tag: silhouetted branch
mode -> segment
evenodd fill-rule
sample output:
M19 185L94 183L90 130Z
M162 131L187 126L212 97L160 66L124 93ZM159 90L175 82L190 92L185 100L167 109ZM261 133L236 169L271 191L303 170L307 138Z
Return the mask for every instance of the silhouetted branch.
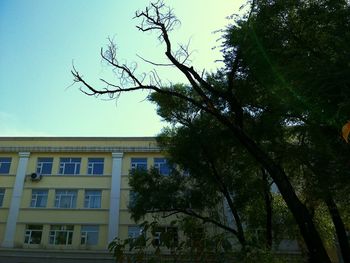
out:
M143 60L145 62L155 66L169 66L173 67L175 65L168 63L170 64L162 63L156 63L146 59L141 56L137 54L136 56Z
M148 210L147 213L160 213L162 212L171 213L167 216L164 217L168 217L168 216L180 213L197 218L203 221L203 223L211 223L235 235L236 237L238 234L238 232L234 229L223 224L219 222L214 220L210 217L203 216L195 212L194 210L190 209L177 208L174 208L170 209L160 209Z
M142 31L146 31L155 30L160 32L159 39L166 44L166 57L170 60L172 65L178 68L186 77L195 91L199 96L194 105L209 112L216 110L208 96L208 92L215 92L214 88L209 84L191 67L185 65L189 58L188 45L181 45L178 51L173 55L171 43L168 32L172 30L179 22L170 8L165 7L164 2L158 1L143 11L135 13L137 18L142 18L141 24L137 28ZM130 91L147 89L162 93L163 88L161 86L147 85L142 84L146 78L140 78L135 75L136 65L133 67L119 63L117 58L116 45L110 38L109 43L106 51L101 50L101 58L114 68L118 76L120 84L113 84L107 80L102 81L107 84L107 88L101 89L97 89L88 84L74 67L72 73L75 78L75 82L80 82L89 91L82 91L88 95L103 94L120 93ZM174 92L171 94L189 101L186 97ZM143 59L143 60L156 66L162 65ZM154 79L156 85L160 84L158 76ZM128 84L133 86L135 87L128 87ZM153 78L157 75L153 74ZM194 102L192 99L190 102Z

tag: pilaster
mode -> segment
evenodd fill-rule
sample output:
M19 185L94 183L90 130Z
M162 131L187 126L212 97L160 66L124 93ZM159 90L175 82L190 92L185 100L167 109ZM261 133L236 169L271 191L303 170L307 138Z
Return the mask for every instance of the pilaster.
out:
M120 193L121 183L122 163L123 153L112 153L112 172L110 200L109 213L108 236L108 242L110 242L119 235L119 223L120 201Z
M8 248L14 247L14 241L16 230L16 225L20 207L21 200L26 173L27 166L30 153L28 152L19 152L19 159L13 191L12 198L10 204L7 222L6 224L5 231L4 239L1 247L10 247Z

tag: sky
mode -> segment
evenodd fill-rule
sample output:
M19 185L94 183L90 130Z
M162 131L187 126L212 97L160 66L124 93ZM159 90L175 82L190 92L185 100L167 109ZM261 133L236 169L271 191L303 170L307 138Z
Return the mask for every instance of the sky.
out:
M73 78L70 72L73 64L80 73L94 86L103 88L100 77L113 82L114 77L110 67L101 61L100 49L106 46L110 37L117 43L118 56L122 62L137 63L137 73L149 72L155 68L140 61L137 55L156 62L164 62L164 46L157 39L157 35L153 33L142 33L135 28L141 20L133 19L135 11L144 9L150 2L143 0L31 0L0 0L0 136L113 136L117 137L156 136L166 124L156 113L156 106L146 100L147 94L141 92L124 94L117 100L110 100L106 97L90 97L80 92L78 84L73 85ZM222 65L218 60L222 59L218 46L221 33L212 33L223 28L230 22L225 17L238 12L244 0L218 0L214 1L192 0L165 0L166 4L172 7L181 24L169 35L174 44L190 43L191 59L194 68L200 72L204 69L208 72L212 72ZM185 82L184 78L176 72L163 68L156 70L164 82Z

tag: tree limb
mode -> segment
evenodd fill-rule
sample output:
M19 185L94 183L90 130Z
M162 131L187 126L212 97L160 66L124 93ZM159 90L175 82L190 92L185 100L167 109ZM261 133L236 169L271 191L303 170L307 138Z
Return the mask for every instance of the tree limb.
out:
M203 221L203 223L211 223L219 227L220 228L225 230L235 235L236 237L238 234L238 232L236 230L221 223L212 219L213 218L203 216L197 213L193 210L191 209L174 208L170 209L155 209L146 211L146 213L156 213L167 212L172 214L170 215L173 215L179 213L180 213L197 218Z

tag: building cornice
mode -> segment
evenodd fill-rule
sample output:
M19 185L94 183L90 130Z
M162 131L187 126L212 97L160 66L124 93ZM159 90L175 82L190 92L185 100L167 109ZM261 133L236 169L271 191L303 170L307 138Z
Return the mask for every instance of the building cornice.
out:
M71 136L67 137L54 137L56 136L50 137L29 137L24 136L18 137L13 137L9 136L3 137L0 136L0 141L155 141L155 137L75 137Z
M71 146L66 147L36 146L23 146L15 147L17 146L11 147L4 147L0 146L0 152L32 152L30 153L37 152L113 152L121 153L130 152L159 152L161 151L159 147L110 147L90 146L83 146L79 147Z

